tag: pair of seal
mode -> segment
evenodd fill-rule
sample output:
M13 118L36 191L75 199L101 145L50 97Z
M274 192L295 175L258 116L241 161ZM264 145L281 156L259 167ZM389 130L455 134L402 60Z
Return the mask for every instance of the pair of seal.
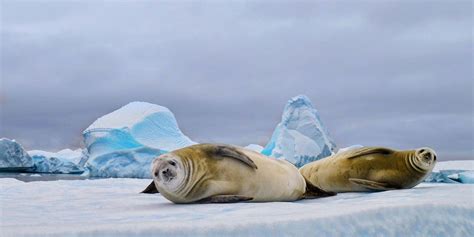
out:
M300 168L300 172L305 178L311 184L327 191L338 192L382 191L396 189L412 188L424 180L432 170L436 162L436 153L431 148L421 148L413 150L398 151L382 147L363 147L348 150L308 164Z
M244 148L226 145L208 144L199 144L180 149L160 156L154 160L152 169L153 181L143 192L148 193L160 193L169 200L175 203L225 203L246 201L257 202L284 201L293 201L305 198L313 198L336 195L332 192L327 192L307 183L296 167L287 161L274 159Z

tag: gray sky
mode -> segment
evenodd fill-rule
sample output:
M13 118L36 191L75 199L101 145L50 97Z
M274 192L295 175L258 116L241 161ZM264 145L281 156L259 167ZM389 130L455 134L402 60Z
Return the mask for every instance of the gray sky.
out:
M473 28L472 5L471 1L377 1L269 2L261 1L222 3L215 1L197 4L192 2L72 1L19 1L1 0L1 37L0 136L16 139L28 149L56 150L81 146L81 132L97 118L131 101L140 100L165 106L173 111L183 132L197 142L219 142L243 145L250 143L266 144L279 120L286 101L293 96L305 93L312 101L339 148L354 144L388 146L401 149L428 146L437 150L441 159L474 159L473 84Z

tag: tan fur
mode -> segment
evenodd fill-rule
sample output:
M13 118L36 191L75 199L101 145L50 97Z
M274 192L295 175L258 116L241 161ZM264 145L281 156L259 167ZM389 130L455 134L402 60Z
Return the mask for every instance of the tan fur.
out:
M371 189L350 181L349 179L359 179L372 181L388 185L385 190L393 189L410 188L420 183L431 171L434 166L435 160L425 171L415 167L412 162L416 155L416 150L402 151L397 151L384 148L356 148L307 164L300 168L300 173L304 176L307 181L316 186L327 191L338 192L367 191L373 191L376 189ZM363 155L357 156L362 153Z
M233 147L247 156L253 161L257 168L255 169L236 159L229 158L215 157L212 151L214 145L210 144L199 144L174 151L171 154L180 159L186 170L190 170L191 176L187 175L185 185L176 192L169 192L160 186L155 179L155 183L159 192L165 197L175 203L189 203L194 202L218 195L235 195L251 197L253 202L274 201L294 201L302 198L306 190L306 184L304 179L299 172L297 168L287 161L273 159L256 152L242 148Z

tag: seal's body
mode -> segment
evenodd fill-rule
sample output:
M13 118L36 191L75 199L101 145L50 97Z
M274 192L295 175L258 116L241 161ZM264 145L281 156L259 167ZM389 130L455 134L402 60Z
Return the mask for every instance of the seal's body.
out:
M421 148L416 150L398 151L386 148L378 147L363 147L361 148L354 148L308 164L300 168L300 173L304 176L307 181L316 186L327 191L338 192L381 191L395 189L400 189L411 188L423 181L425 177L429 175L436 162L436 154L431 148Z
M144 192L152 193L154 187L166 198L175 203L212 202L227 202L250 201L258 202L271 201L294 201L304 197L307 190L306 182L296 167L287 161L270 158L253 151L238 147L225 145L199 144L177 150L160 156L153 163L152 174L155 181ZM327 196L332 194L316 188L309 191L310 196Z

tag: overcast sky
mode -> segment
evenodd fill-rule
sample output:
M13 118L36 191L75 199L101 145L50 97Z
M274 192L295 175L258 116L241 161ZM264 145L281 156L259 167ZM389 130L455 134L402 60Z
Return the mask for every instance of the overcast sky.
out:
M438 151L440 159L474 159L473 62L473 21L471 1L379 1L267 2L261 1L222 3L215 1L204 3L181 2L83 1L19 1L1 0L1 35L0 136L15 139L29 149L53 150L81 147L81 132L97 118L131 101L145 101L165 106L173 111L183 132L195 141L229 143L243 145L254 143L265 145L279 121L286 101L296 95L305 93L312 101L339 148L354 144L387 146L401 149L429 146Z

